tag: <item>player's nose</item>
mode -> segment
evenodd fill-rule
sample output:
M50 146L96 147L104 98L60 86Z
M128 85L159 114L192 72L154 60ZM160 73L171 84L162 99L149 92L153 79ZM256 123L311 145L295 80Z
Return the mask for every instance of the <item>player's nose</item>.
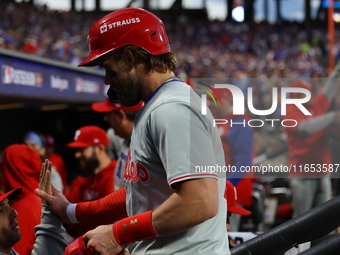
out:
M11 217L12 219L17 217L18 216L18 212L14 209L11 207Z
M105 74L104 83L106 85L110 85L112 81L112 79L110 75L110 72L106 72Z

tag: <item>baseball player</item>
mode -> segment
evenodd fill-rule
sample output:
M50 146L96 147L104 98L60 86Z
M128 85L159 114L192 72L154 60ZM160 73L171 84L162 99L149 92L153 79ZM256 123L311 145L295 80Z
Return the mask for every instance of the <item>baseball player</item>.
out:
M217 128L213 126L213 117L209 110L206 115L201 115L201 99L188 85L174 76L176 61L170 47L163 23L157 16L145 10L137 8L126 8L111 13L98 20L89 31L88 42L91 50L89 55L79 66L93 66L98 65L106 70L105 83L110 86L108 96L113 100L119 100L123 106L135 106L142 100L146 104L137 114L132 135L125 173L125 187L99 200L85 203L69 204L56 189L52 197L37 189L37 194L48 201L52 208L66 221L79 222L94 220L106 225L100 226L84 235L87 245L92 248L99 254L115 254L131 243L138 242L131 254L179 254L184 255L201 254L230 255L226 234L226 209L224 195L226 174L203 170L215 165L224 166L224 155L220 138Z
M104 112L105 114L104 119L110 126L114 131L115 134L124 139L123 143L120 150L115 169L114 190L117 190L124 187L124 170L126 163L127 155L129 150L131 138L132 128L133 130L134 121L137 111L141 109L145 102L141 102L133 107L125 107L119 103L112 103L107 99L103 102L92 103L92 109L97 112Z
M75 148L75 157L79 164L80 170L79 175L72 182L70 186L70 192L66 197L71 202L80 202L96 200L100 198L104 197L114 191L114 172L117 160L111 160L108 153L109 140L105 130L97 126L91 125L87 125L76 130L74 140L66 145L66 147ZM97 225L89 222L85 224L67 225L67 230L69 234L76 238L97 226Z
M43 255L47 254L60 255L68 244L65 239L65 230L59 217L52 213L49 207L34 194L34 188L38 186L45 191L45 186L49 185L51 177L52 165L50 161L44 170L45 171L49 170L49 174L40 177L40 185L39 182L39 174L41 167L41 160L38 153L34 149L27 145L23 144L13 144L5 148L2 175L3 179L2 188L7 193L3 194L0 190L0 227L1 231L0 238L0 254L21 255ZM48 251L48 247L53 247L53 250Z
M236 204L238 199L237 196L237 191L235 186L231 182L227 180L226 183L226 187L224 195L224 197L227 201L227 230L230 231L231 229L230 222L230 218L234 212L234 214L243 215L250 215L251 213L252 212Z
M38 153L34 149L27 145L23 144L13 144L5 148L2 173L2 188L5 192L9 192L9 191L19 187L22 188L22 193L18 200L13 204L13 208L19 212L17 219L21 226L20 230L23 235L20 241L14 245L15 250L22 255L30 254L33 249L33 246L35 242L34 227L40 222L42 206L41 205L41 201L34 193L34 189L38 186L39 180L39 174L41 163L41 159Z
M332 101L339 90L340 66L340 61L334 70L327 79L320 93L304 104L306 108L312 115L310 116L303 113L293 104L287 105L287 111L285 119L294 119L299 123L294 127L285 127L285 131L287 135L289 156L288 161L289 165L296 169L290 172L291 179L290 183L292 191L293 201L293 217L299 215L332 198L332 191L329 167L331 167L331 155L325 129L335 120L340 118L340 112L328 110ZM312 86L308 83L304 81L297 81L290 86L311 90ZM304 97L304 93L291 93L289 97L296 98ZM309 172L308 169L314 165L317 171Z
M227 178L236 188L238 196L238 203L245 207L251 208L252 204L252 190L253 176L251 172L247 173L243 173L239 170L244 166L251 166L253 155L253 132L252 128L246 125L238 124L230 124L231 122L238 123L243 123L249 120L250 116L247 114L237 116L232 114L233 101L231 92L227 89L218 89L218 92L221 97L222 105L212 103L210 100L208 101L209 107L215 119L223 119L228 121L228 124L217 124L217 125L221 138L225 156L226 165L235 167L236 171L227 173ZM241 214L235 214L231 219L231 230L236 232L242 230L241 225Z

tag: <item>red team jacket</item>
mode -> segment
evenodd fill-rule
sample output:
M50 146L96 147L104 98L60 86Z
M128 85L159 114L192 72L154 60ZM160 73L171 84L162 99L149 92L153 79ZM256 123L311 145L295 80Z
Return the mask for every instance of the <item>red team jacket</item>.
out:
M330 153L326 137L325 130L321 130L311 135L305 135L297 132L297 126L295 127L284 127L288 137L288 142L289 158L288 163L293 166L296 166L298 170L300 165L303 166L307 163L310 167L310 164L328 164L331 162ZM328 110L330 104L324 94L319 94L313 99L313 103L311 107L307 108L312 115L308 116L304 115L295 105L287 105L287 110L285 119L294 119L299 123L310 118L319 116L325 114ZM290 174L295 175L309 175L313 174L304 172L300 173L300 171L293 171L292 172L292 168Z
M107 167L97 174L86 177L76 177L74 181L72 182L69 193L67 197L70 202L73 203L91 201L104 197L114 191L114 172L117 160L112 160L110 164ZM87 224L76 224L64 225L67 229L68 233L75 237L78 237L84 234L88 231L94 229L98 225L89 223Z

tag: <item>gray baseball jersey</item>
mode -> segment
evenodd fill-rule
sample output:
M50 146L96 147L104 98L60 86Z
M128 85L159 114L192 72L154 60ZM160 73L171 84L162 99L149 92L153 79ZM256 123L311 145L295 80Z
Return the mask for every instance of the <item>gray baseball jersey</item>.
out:
M127 167L124 175L126 184L127 210L129 216L139 214L157 208L175 192L172 185L185 180L201 178L214 178L218 179L219 203L218 215L196 226L178 234L140 242L136 246L132 254L157 254L206 255L229 255L228 241L226 237L226 202L223 196L225 188L225 173L203 172L197 171L197 166L202 167L208 166L225 165L223 149L217 128L213 127L213 118L210 112L206 115L201 115L201 101L199 96L192 90L190 86L179 80L172 80L163 84L159 89L138 113L135 120L135 124L131 139L130 149L127 160Z
M109 138L110 143L109 148L109 155L111 159L116 159L116 161L119 157L119 153L121 149L124 142L124 139L115 134L113 128L109 128L107 131L107 134Z
M117 163L116 165L114 175L115 173L114 180L114 189L115 191L123 187L124 187L124 171L126 164L127 155L129 150L130 136L128 139L124 140L124 141L121 146L121 151L120 149L118 160L117 158Z

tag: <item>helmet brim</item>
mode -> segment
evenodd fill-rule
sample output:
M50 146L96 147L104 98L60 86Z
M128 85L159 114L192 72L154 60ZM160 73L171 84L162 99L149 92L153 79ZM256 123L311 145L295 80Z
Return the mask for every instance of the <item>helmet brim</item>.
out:
M108 50L97 50L91 51L91 53L77 66L79 67L84 66L89 67L98 66L99 64L99 58L112 51L116 49L114 48L112 48Z

